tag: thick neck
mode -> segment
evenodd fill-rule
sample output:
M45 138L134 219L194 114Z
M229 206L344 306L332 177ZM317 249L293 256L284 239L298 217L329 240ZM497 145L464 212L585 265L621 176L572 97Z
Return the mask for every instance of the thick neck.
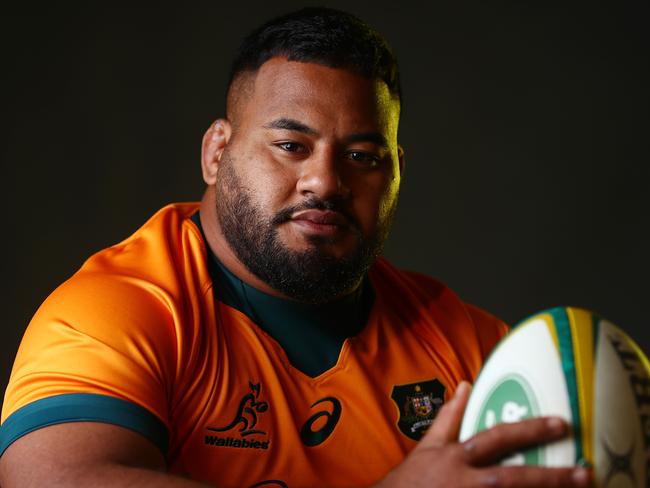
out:
M237 276L215 254L208 251L207 261L213 284L215 299L245 314L249 319L275 339L282 347L292 365L312 378L319 375L336 365L344 340L359 333L366 325L374 299L374 293L368 278L364 279L362 286L355 292L335 301L322 305L307 304L269 294L245 282ZM203 218L199 219L199 215L195 214L192 219L201 230Z

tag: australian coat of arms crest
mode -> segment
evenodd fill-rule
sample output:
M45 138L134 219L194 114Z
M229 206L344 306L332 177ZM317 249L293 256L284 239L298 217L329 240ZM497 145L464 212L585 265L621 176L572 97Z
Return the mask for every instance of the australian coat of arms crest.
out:
M420 439L435 417L438 411L442 406L444 402L444 395L446 388L437 378L432 380L402 385L395 385L392 390L391 397L396 404L399 411L399 417L397 423L400 430L403 434L416 441Z

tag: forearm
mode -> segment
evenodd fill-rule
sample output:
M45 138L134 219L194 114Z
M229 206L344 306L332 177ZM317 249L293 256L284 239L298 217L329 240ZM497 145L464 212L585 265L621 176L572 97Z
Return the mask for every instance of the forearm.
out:
M0 459L0 487L5 488L49 487L72 488L91 486L99 488L122 487L193 488L209 486L185 478L167 473L167 464L164 454L147 439L128 429L105 423L85 423L80 422L53 425L32 432L22 437L9 446Z
M61 469L46 470L38 469L24 473L3 473L0 481L2 488L26 488L46 486L54 488L76 488L80 486L92 486L96 488L130 487L147 488L204 488L211 485L205 484L167 473L150 469L113 464L102 464L100 465Z

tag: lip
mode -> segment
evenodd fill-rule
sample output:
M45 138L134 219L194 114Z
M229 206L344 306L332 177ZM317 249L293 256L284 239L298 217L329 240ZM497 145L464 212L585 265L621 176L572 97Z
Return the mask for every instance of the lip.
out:
M329 235L333 235L348 227L350 222L340 213L331 211L313 210L307 210L298 212L291 217L292 222L308 232L314 234Z
M306 210L297 213L292 216L292 220L297 221L307 221L316 224L327 225L331 225L343 227L348 225L348 221L342 214L333 211L311 210Z

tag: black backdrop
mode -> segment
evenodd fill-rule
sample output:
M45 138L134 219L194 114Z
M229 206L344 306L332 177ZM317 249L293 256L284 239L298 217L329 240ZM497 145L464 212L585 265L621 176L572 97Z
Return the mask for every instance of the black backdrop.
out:
M380 30L393 45L401 64L405 101L400 138L407 151L407 166L396 224L385 254L399 265L439 277L466 299L512 322L553 304L573 304L596 310L628 330L647 352L650 348L647 312L650 236L649 229L649 110L648 2L610 2L607 8L573 2L457 2L375 2L325 2L358 14ZM0 385L5 385L20 336L38 304L90 254L129 235L157 209L170 201L198 200L202 191L198 156L201 135L212 120L221 115L228 63L241 37L260 22L305 4L285 0L176 10L91 7L65 11L53 8L4 16L0 19L2 117L1 138L3 233L4 237Z

